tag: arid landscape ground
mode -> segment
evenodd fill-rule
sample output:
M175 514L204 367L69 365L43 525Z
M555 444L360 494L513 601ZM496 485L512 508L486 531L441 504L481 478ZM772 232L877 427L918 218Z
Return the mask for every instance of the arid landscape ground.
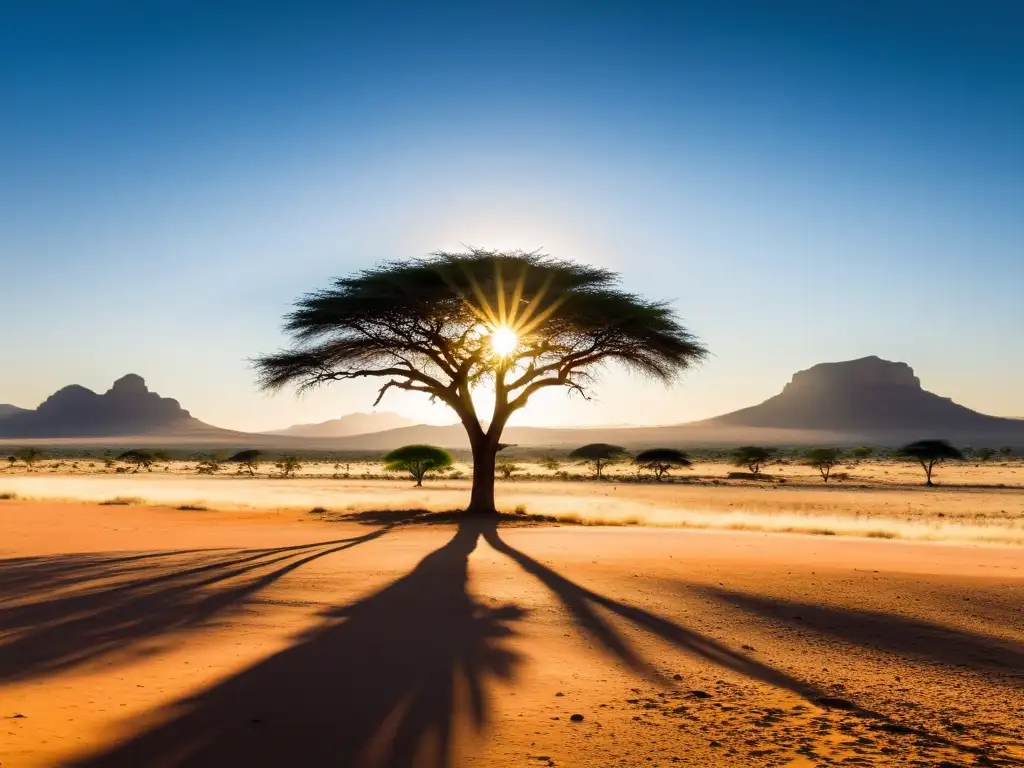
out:
M797 463L769 468L785 484L726 481L726 464L698 464L679 483L627 482L628 464L606 482L527 479L498 482L499 506L512 513L497 523L408 510L449 510L465 503L466 480L375 480L371 465L348 467L350 479L335 479L331 464L307 465L298 478L198 476L188 463L131 474L52 463L0 472L0 677L0 766L219 766L224 765L511 766L696 765L749 766L901 765L926 766L1024 765L1024 468L1019 461L941 466L936 489L922 488L920 469L906 463L869 461L847 469L848 479L826 485ZM524 517L562 514L570 523L534 523Z

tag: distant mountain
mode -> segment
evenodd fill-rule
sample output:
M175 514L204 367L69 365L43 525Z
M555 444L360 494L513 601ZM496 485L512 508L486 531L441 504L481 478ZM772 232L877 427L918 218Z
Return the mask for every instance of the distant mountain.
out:
M322 438L341 437L371 433L412 426L417 423L394 412L374 412L370 413L352 413L339 418L317 423L295 425L284 429L262 433L269 435Z
M109 390L101 395L79 385L70 385L54 393L34 410L20 410L0 419L0 438L69 438L103 436L182 435L199 438L234 434L205 424L194 418L175 401L149 391L143 378L135 374L129 374L117 380Z
M909 365L871 356L855 360L820 364L796 374L780 393L758 405L742 409L704 422L709 425L863 433L868 434L914 433L922 437L942 437L996 435L1022 432L1020 420L984 415L926 390Z
M26 412L27 410L14 405L4 404L0 404L0 419L20 413Z

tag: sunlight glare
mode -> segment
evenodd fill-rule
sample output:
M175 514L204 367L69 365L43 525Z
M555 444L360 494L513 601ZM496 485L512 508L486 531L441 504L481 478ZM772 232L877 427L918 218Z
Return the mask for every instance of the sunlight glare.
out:
M506 326L498 326L490 333L490 344L493 351L498 357L508 357L514 352L518 344L518 337L516 333L513 329Z

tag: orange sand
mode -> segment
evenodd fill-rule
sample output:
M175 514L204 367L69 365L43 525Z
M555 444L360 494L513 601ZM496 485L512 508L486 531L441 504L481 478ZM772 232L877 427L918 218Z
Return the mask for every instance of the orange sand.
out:
M1019 548L646 528L509 527L470 521L456 525L330 523L291 511L184 512L164 508L0 501L0 766L14 766L604 766L1019 765L1024 756L1024 554Z

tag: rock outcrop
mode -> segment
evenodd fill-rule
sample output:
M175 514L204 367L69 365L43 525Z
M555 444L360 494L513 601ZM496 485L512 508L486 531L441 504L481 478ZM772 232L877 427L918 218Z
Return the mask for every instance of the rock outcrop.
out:
M984 415L924 389L911 367L903 362L891 362L872 356L855 360L820 364L796 373L781 393L759 404L712 419L708 423L737 426L848 432L917 432L923 434L997 434L1003 431L1022 432L1022 424L1015 420Z
M58 438L124 435L146 435L187 430L198 427L211 429L197 420L175 400L163 397L149 390L141 376L129 374L114 382L113 386L102 395L79 385L70 385L54 393L34 410L22 410L0 419L0 437L21 438Z

